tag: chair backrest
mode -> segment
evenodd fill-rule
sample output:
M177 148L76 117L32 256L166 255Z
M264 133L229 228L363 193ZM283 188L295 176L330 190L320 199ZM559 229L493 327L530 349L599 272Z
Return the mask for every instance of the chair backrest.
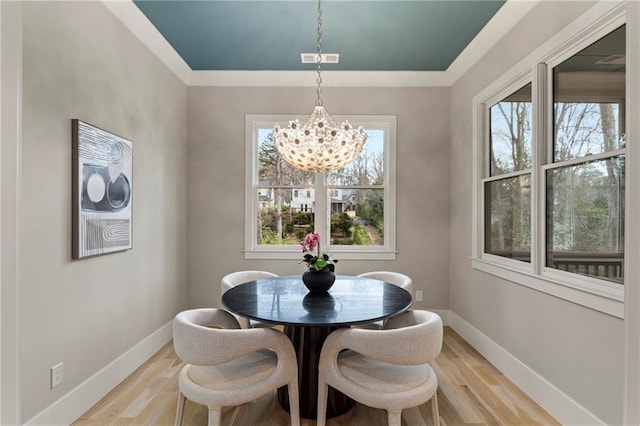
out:
M328 363L334 362L342 350L350 349L370 358L391 364L406 365L419 365L429 363L438 356L442 348L443 330L442 321L438 314L428 311L414 310L402 313L389 319L382 330L374 330L354 328L342 328L331 333L324 342L320 359L320 368Z
M290 345L288 338L281 333L270 329L241 329L239 323L233 315L222 309L212 308L202 308L184 311L177 314L173 321L173 340L174 348L178 357L186 363L194 365L215 365L227 362L264 348L269 348L278 353L282 344L281 340Z
M374 271L372 272L368 272L357 275L360 277L375 279L387 282L393 284L402 288L409 292L413 301L413 284L412 279L408 276L404 274L390 271Z
M277 275L267 271L251 270L247 270L245 271L239 271L228 274L223 277L221 281L221 294L223 294L230 289L239 284L259 279L266 278L276 277Z
M421 310L410 310L389 319L384 323L384 331L391 331L391 336L385 339L385 346L393 348L394 353L392 362L404 364L422 364L431 362L440 354L443 340L443 325L440 316L433 312ZM401 352L396 348L402 348Z

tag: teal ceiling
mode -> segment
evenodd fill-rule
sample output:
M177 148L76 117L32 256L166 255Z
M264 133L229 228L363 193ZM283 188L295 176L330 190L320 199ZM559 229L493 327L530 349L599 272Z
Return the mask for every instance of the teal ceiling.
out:
M323 15L323 53L340 53L340 64L323 64L323 70L444 71L502 6L505 0L414 0L410 1L346 0L327 0L322 3ZM317 3L311 0L270 1L222 0L194 1L172 0L134 0L138 7L193 70L313 70L315 64L301 64L300 53L316 53Z

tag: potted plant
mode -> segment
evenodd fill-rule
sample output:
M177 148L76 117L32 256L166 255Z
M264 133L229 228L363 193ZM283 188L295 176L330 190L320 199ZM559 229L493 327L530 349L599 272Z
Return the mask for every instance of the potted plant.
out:
M303 273L302 278L305 285L312 293L320 293L328 291L335 281L335 265L338 261L330 258L328 254L321 252L320 239L320 235L315 232L309 232L305 237L301 245L304 255L302 261L307 264L307 270Z

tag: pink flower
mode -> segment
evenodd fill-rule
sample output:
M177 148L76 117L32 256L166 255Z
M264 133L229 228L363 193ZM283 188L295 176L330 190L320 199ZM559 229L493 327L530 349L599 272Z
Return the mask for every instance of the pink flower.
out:
M329 255L321 253L320 236L317 232L309 232L305 237L301 245L303 252L314 252L317 248L317 253L314 255L308 253L304 255L303 259L299 263L305 262L309 267L319 271L326 267L331 263L336 263L339 261L330 259ZM330 264L330 270L333 271L334 266Z
M305 237L302 243L301 244L303 253L304 252L308 252L306 251L312 252L317 248L315 247L319 247L320 241L320 236L318 233L314 232L309 232Z

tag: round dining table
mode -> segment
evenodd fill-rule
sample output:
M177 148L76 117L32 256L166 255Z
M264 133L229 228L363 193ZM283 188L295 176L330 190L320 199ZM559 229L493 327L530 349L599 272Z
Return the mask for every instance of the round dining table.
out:
M285 334L290 338L296 351L299 372L300 414L302 418L315 419L317 408L318 365L321 348L324 341L329 334L338 328L381 321L403 312L411 306L412 301L410 293L396 285L373 279L341 275L337 275L335 283L327 293L311 294L304 285L300 276L282 276L261 279L244 283L234 287L223 294L222 301L227 310L240 316L264 323L283 325ZM327 417L333 417L346 413L355 403L344 394L330 388L327 404ZM278 389L278 400L285 410L289 409L287 387Z

